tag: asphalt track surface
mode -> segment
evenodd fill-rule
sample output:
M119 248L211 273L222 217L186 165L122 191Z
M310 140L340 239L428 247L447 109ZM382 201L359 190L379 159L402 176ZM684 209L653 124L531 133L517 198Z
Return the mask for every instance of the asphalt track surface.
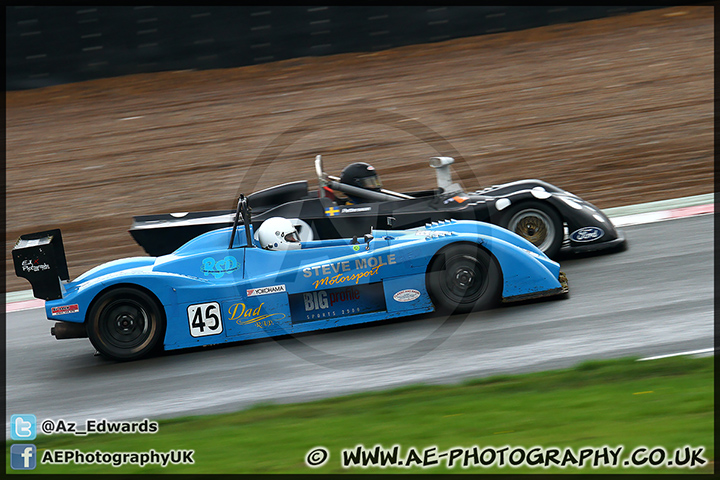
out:
M714 348L713 215L704 215L655 223L623 227L631 247L625 252L562 261L562 269L567 273L571 290L569 299L517 305L450 318L427 315L405 320L310 334L171 353L132 363L115 363L96 356L87 338L58 341L48 333L52 322L45 319L41 308L7 314L7 425L12 414L35 414L39 422L44 419L74 421L83 426L87 419L127 420L147 418L154 420L169 417L233 411L258 403L303 401L361 391L385 389L414 383L451 383L465 378L568 367L588 359L659 355Z

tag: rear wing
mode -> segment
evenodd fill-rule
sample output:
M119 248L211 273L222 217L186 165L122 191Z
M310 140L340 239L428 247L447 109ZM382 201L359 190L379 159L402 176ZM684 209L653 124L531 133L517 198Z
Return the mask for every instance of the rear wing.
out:
M62 298L61 280L69 281L69 275L60 228L47 231L22 235L17 241L12 251L15 272L18 277L26 278L32 284L33 294L37 299L52 300Z

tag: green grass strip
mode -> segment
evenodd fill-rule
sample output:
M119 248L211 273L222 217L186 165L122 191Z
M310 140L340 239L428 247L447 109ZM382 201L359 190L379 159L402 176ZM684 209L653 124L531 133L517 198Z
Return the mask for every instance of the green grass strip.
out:
M714 358L675 357L642 362L631 359L586 362L570 369L510 376L499 376L446 386L417 385L379 393L365 393L300 404L260 405L237 413L161 420L157 434L109 434L40 436L31 442L37 446L38 466L32 473L432 473L714 473ZM579 463L562 467L550 462L547 467L541 465L499 466L498 461L487 467L475 461L470 453L467 468L463 468L461 455L449 469L447 458L437 458L438 454L458 448L472 453L474 446L478 452L489 447L508 447L504 455L519 447L561 451L560 460L568 449L577 454L585 448L623 448L618 458L625 461L636 447L647 447L644 467L592 467L592 456ZM40 463L40 459L61 449L89 452L166 452L183 449L192 450L194 464L162 466L60 465ZM342 450L352 450L360 444L370 450L377 445L388 451L398 445L400 459L410 460L410 467L341 467ZM663 464L652 467L647 457L651 450L662 447L671 461L677 448L686 457L684 448L703 449L699 457L708 462L693 469ZM326 464L312 469L304 462L308 451L321 445L330 453ZM409 451L434 455L437 464L423 469ZM7 473L26 473L10 469L10 445L19 442L7 441Z

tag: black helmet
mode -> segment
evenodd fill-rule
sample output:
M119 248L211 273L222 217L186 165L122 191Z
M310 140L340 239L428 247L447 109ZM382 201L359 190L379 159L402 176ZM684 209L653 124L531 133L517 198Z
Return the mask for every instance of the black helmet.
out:
M362 162L353 163L344 168L341 174L340 181L342 183L370 190L378 191L382 188L382 184L373 166Z

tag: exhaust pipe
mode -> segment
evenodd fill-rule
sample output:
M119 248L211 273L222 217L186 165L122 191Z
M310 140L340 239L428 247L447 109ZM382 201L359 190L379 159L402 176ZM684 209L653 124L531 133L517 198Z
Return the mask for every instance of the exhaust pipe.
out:
M88 336L85 325L80 323L60 322L56 322L50 331L51 335L55 336L58 340L62 339L79 338L87 338Z

